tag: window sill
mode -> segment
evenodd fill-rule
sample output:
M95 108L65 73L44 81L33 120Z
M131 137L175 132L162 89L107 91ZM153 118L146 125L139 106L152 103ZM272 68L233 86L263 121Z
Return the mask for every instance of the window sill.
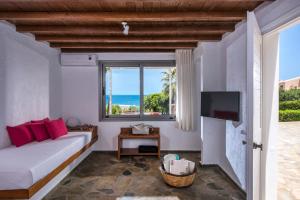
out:
M122 121L124 122L128 121L126 122L142 121L176 121L176 118L133 118L135 117L131 118L124 118L113 117L109 118L103 118L98 121L103 122L120 122Z

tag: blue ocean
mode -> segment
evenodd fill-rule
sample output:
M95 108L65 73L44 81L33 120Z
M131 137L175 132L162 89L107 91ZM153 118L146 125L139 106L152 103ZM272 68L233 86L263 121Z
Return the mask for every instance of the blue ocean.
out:
M112 104L125 105L131 105L140 106L140 95L112 95ZM109 95L106 95L106 104L108 104L109 99Z

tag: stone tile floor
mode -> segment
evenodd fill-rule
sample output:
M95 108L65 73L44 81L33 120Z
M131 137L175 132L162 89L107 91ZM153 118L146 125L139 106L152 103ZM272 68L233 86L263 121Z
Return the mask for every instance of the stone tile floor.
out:
M278 153L278 200L300 200L300 122L283 122L279 124L279 131L277 147Z
M44 199L49 200L86 200L90 199L105 200L203 200L241 200L245 199L245 195L216 167L201 167L198 165L199 157L199 153L191 153L179 154L183 157L197 162L197 176L193 185L189 187L179 189L170 187L164 183L162 178L158 169L160 162L156 157L125 157L118 161L113 154L98 152L94 152L86 159L69 175L62 180Z

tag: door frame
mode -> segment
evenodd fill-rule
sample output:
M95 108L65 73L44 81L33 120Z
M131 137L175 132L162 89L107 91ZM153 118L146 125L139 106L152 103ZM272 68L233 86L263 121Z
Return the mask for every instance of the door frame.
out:
M260 198L261 194L260 180L261 176L261 150L253 148L254 143L258 144L262 144L262 67L262 34L259 26L257 20L256 16L254 12L248 12L247 15L247 58L247 122L246 149L246 180L247 200L251 200L255 199ZM258 96L260 100L259 108L258 110L254 101ZM259 178L259 182L255 186L254 182ZM254 50L259 49L259 54ZM259 64L256 63L258 57L259 59ZM254 163L260 164L259 166L255 166ZM256 118L254 120L254 114L257 114ZM258 133L254 135L254 131L258 131ZM258 77L260 82L255 81ZM259 67L259 74L256 72Z
M276 167L272 169L275 174L271 175L274 177L270 177L270 172L267 172L266 167L269 171L268 165L269 167L272 161L274 165L274 159L276 158L277 154L276 150L272 149L274 155L271 161L266 159L268 153L262 152L262 160L268 160L265 162L261 162L260 169L261 173L260 182L261 186L260 195L260 200L270 200L268 199L277 200L276 173ZM295 13L293 9L292 11L266 25L261 28L262 32L263 41L263 47L265 39L273 36L286 29L296 24L300 24L300 17L294 17ZM252 196L249 197L248 192L253 193L252 181L252 177L248 177L250 176L249 170L253 170L253 162L252 157L253 153L248 151L251 148L247 148L246 163L246 181L247 199L251 200ZM270 77L266 77L266 73L264 73L264 70L267 66L264 65L264 59L269 59L262 55L262 71L263 69L262 78L262 101L263 103L266 97L264 93L264 88L266 88L266 84L272 84ZM269 145L265 145L270 141L275 139L277 133L273 133L269 138L264 137L266 133L266 121L264 118L262 121L262 142L263 146L269 150ZM276 187L266 187L271 182L270 180L271 178ZM262 110L264 111L266 108L266 104L262 103ZM280 70L278 69L274 69L280 65L274 65L272 70ZM273 89L278 93L278 85ZM252 101L247 103L248 107L252 103ZM279 79L279 74L278 77L273 77L275 80ZM253 84L252 82L248 82L248 79L246 84ZM250 120L248 117L247 121L248 125ZM249 137L247 137L247 144L249 141ZM271 126L276 126L276 124L271 124ZM248 112L248 116L252 115ZM279 109L277 107L277 114Z

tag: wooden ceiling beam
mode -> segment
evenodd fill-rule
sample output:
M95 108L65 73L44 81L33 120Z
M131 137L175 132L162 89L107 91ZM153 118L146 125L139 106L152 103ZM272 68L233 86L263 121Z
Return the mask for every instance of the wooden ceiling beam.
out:
M177 35L182 34L222 34L226 32L232 32L235 28L233 24L221 24L217 25L202 25L196 26L198 25L178 26L165 26L167 25L161 26L162 25L156 26L144 26L146 25L136 26L138 25L132 26L130 24L130 31L129 29L130 34L137 35L142 35L146 34L155 35L168 35L173 34ZM16 27L18 32L30 32L34 34L51 34L62 35L66 34L79 35L106 35L113 34L122 35L122 29L121 25L119 26L27 26L22 25Z
M247 10L253 10L257 6L262 3L266 1L275 1L273 0L166 0L149 0L145 1L137 0L113 0L109 1L97 0L49 0L1 0L0 7L0 11L25 11L29 12L36 11L72 11L76 12L81 11L110 11L115 12L126 11L130 11L134 12L139 11L150 11L154 12L161 11L185 11L214 10L222 10L226 9L227 11L240 10L246 11Z
M61 52L66 53L86 53L95 52L93 53L102 52L134 52L138 53L145 52L175 52L175 49L150 49L152 48L146 49L132 49L126 48L120 49L98 48L90 48L86 49L82 48L81 49L67 48L63 48L62 47Z
M245 18L246 13L241 11L201 11L197 12L0 12L0 20L9 20L44 21L49 22L53 21L74 22L100 22L98 21L107 22L120 22L124 21L131 22L170 22L174 21L185 22L196 21L194 22L211 21L239 21Z
M160 42L187 42L208 41L214 41L223 39L221 34L216 34L218 35L203 35L181 36L160 36L156 37L152 36L101 36L68 36L50 35L35 35L35 39L39 41L57 42L70 43L74 43L78 42L85 43L95 42L104 43L113 43L124 42L128 43L135 42L145 43Z
M197 43L196 42L192 43L178 43L176 42L172 43L168 42L170 43L150 43L152 44L146 43L50 43L50 46L56 48L62 48L79 49L77 48L87 49L92 48L92 49L96 48L103 49L174 49L189 48L193 48L197 47Z

